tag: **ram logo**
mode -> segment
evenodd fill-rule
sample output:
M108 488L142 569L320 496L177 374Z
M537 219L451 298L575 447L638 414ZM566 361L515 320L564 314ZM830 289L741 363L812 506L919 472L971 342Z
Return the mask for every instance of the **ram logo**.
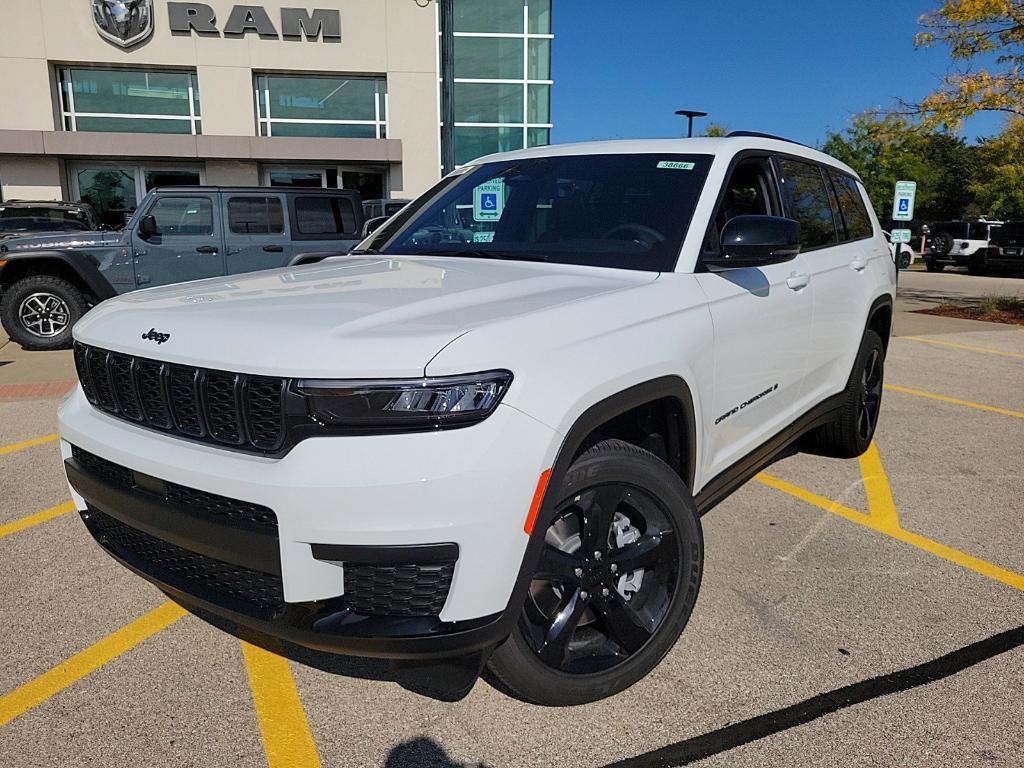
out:
M142 42L152 35L154 26L153 0L91 0L94 22L101 36L120 47L128 48Z

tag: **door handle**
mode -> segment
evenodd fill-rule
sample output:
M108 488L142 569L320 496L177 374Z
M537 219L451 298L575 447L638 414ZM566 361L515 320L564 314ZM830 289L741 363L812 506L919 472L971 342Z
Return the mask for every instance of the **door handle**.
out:
M854 270L860 272L866 268L868 264L868 259L859 258L852 261L850 266Z
M792 290L797 291L806 287L810 281L810 275L807 273L801 273L793 272L786 280L786 285Z
M201 246L196 248L196 252L203 254L215 254L219 252L218 246L208 246Z
M262 250L269 253L280 253L284 251L283 246L277 245L267 245L263 246Z

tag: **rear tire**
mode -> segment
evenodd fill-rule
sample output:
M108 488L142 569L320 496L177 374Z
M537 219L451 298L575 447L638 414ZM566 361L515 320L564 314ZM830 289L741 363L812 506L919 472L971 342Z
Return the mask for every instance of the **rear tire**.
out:
M56 350L69 348L72 344L72 326L87 312L88 306L85 296L74 285L60 278L47 275L34 275L18 280L7 288L0 299L0 320L9 337L27 350Z
M926 270L933 273L942 272L946 265L937 263L931 260L926 260Z
M837 419L820 427L812 436L810 442L810 452L836 458L855 458L863 454L871 444L877 425L883 391L885 350L880 335L869 329L865 334L846 388L844 403Z
M511 637L492 654L488 667L499 682L520 699L547 706L578 705L609 697L631 686L651 671L672 648L689 619L699 591L703 562L703 540L699 516L689 490L675 472L653 454L620 440L602 441L576 459L557 490L556 514L545 533L544 549L522 611Z

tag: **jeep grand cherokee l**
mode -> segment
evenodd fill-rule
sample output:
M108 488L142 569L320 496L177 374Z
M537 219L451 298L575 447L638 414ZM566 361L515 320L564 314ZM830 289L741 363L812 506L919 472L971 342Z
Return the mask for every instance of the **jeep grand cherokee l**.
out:
M834 457L855 457L867 449L877 424L896 273L891 253L855 173L825 154L786 141L746 134L729 138L601 143L540 148L484 158L448 176L345 256L315 265L135 292L103 304L75 326L75 355L82 385L60 406L61 447L74 499L88 530L108 553L188 608L308 646L343 653L422 661L456 658L476 675L485 664L516 695L546 705L578 704L614 694L646 675L673 646L695 606L705 559L700 517L769 463L801 447Z

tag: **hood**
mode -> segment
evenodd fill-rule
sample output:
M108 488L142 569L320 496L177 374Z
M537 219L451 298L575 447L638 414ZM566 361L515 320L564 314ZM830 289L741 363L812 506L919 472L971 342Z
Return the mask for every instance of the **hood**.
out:
M58 231L54 232L35 232L31 234L17 233L6 233L0 237L4 250L8 252L15 252L39 250L72 249L94 247L115 244L121 241L121 233L113 231Z
M406 257L340 257L312 265L138 291L102 303L75 326L75 337L84 343L145 357L218 369L270 375L330 378L419 377L436 354L460 335L512 318L654 281L658 274L586 267L462 258Z

